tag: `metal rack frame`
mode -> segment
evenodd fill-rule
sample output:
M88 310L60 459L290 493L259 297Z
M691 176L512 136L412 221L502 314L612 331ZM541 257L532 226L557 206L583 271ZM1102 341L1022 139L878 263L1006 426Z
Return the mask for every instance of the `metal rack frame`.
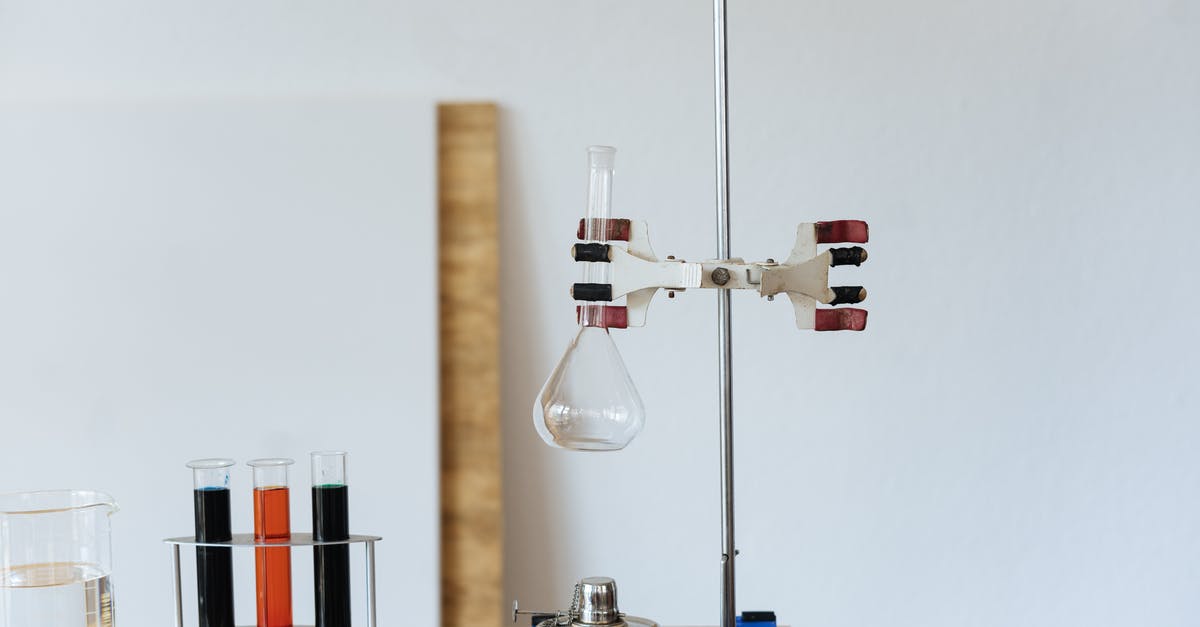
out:
M303 546L328 546L358 544L363 544L365 553L367 620L368 627L377 627L376 594L375 543L382 540L380 536L360 535L351 535L347 540L329 541L315 541L311 533L293 533L289 540L256 541L253 534L233 534L231 540L226 542L198 542L194 536L170 538L164 540L172 549L174 573L174 590L176 610L176 627L184 627L180 546L240 548L275 548Z

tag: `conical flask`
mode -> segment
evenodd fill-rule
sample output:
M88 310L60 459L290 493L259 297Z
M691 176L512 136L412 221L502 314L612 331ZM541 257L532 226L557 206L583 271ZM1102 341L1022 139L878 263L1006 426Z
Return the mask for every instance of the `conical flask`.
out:
M644 423L644 409L642 401L605 324L605 303L579 302L579 330L543 387L533 407L533 418L537 431L548 444L561 448L589 451L621 450L640 432ZM605 242L608 238L608 221L611 215L611 199L615 148L594 145L588 150L590 171L588 204L583 237L587 242ZM584 263L584 283L609 283L607 263Z
M534 408L535 427L542 438L553 446L574 450L601 451L622 449L640 432L644 423L644 409L642 401L607 329L582 325L544 386Z

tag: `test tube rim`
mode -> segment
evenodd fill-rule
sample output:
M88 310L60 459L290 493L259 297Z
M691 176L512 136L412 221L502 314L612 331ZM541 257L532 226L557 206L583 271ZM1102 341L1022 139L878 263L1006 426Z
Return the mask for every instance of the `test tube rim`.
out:
M247 465L253 468L267 467L286 466L294 465L295 461L290 458L258 458L247 462Z
M189 461L185 464L188 468L196 470L215 470L234 466L236 463L233 459L225 458L203 458Z
M321 487L344 487L348 485L348 452L336 450L326 450L324 451L314 451L310 452L310 468L312 484L314 488ZM329 458L336 458L341 465L340 481L320 481L318 478L318 468L324 460Z

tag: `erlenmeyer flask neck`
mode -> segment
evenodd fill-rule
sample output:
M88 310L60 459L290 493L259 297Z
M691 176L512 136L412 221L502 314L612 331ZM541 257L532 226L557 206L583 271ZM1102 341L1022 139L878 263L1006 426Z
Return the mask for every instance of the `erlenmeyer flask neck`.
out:
M644 423L644 406L607 328L581 326L557 366L548 379L535 403L533 414L535 425L542 438L551 445L574 450L605 451L622 449L639 433Z
M644 422L644 407L606 326L604 302L578 301L581 326L561 359L546 381L533 407L533 417L538 434L550 445L574 450L599 451L618 450L625 447L641 429ZM615 148L594 145L589 150L588 202L582 237L586 242L604 242L609 239L608 224L611 214ZM609 263L584 262L583 284L609 284Z

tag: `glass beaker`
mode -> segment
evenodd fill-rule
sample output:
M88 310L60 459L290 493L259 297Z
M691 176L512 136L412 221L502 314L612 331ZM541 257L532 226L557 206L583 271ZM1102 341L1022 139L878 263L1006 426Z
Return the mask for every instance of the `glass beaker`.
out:
M0 627L110 627L114 625L111 580L111 537L110 516L118 510L116 504L110 495L91 491L58 490L0 495Z

